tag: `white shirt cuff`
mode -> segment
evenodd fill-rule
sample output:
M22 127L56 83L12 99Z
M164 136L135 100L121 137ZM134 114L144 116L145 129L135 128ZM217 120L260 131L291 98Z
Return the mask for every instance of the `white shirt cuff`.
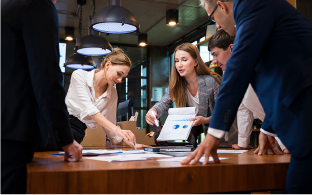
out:
M224 136L226 131L212 128L209 127L208 132L209 134L215 137L220 139Z
M248 147L248 146L250 142L250 136L248 137L242 137L238 136L238 146L241 147L245 148Z
M264 133L265 134L275 137L277 137L277 135L272 133L268 132L261 128L260 131Z
M282 151L287 148L285 146L278 137L275 137L276 140L280 147Z

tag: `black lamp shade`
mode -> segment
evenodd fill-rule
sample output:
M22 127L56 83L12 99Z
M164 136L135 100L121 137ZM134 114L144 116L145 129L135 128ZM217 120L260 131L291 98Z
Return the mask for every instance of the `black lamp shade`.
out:
M146 46L147 44L147 34L139 34L138 37L138 45L141 46Z
M178 10L168 10L166 13L166 24L173 26L177 24L178 24Z
M74 27L65 27L65 40L69 41L73 41L74 39Z
M132 13L124 7L116 5L111 5L104 8L97 13L94 17L92 21L92 28L97 31L112 34L121 34L134 32L139 30L139 25L136 19Z
M97 56L106 55L112 52L113 49L111 45L104 37L97 35L87 35L78 42L76 48L75 46L75 51L80 54L90 56Z
M86 56L76 53L75 53L71 56L70 56L64 65L65 67L75 69L94 69L96 66L95 62L94 62L90 56Z

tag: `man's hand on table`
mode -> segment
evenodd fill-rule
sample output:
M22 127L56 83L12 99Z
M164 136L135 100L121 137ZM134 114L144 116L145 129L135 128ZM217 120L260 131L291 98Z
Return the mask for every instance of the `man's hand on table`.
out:
M64 161L68 161L72 162L79 161L82 157L82 153L83 147L74 140L73 143L67 145L62 147L63 148L65 152L64 157Z
M209 134L208 133L202 143L198 146L196 150L185 159L181 161L181 164L188 164L188 163L192 165L196 164L203 155L204 153L205 155L205 161L204 159L203 165L207 164L210 155L213 157L214 163L218 163L220 162L217 154L217 150L220 140L221 139L216 138Z
M260 132L259 139L259 146L254 152L254 154L262 155L263 154L267 154L269 149L271 150L273 154L283 154L279 149L277 145L276 146L275 138L273 136L267 135L262 132Z

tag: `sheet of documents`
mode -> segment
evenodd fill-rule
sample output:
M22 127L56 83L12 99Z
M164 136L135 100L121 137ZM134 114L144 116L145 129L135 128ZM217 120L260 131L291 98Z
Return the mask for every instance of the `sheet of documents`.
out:
M93 153L101 155L102 154L112 154L123 153L123 150L107 150L103 149L101 150L97 150L93 149L95 150L84 150L81 152L86 153Z
M89 157L82 157L85 159L96 160L100 161L113 162L130 161L136 161L149 160L148 158L138 157L127 155L121 156L123 155L118 155L114 156L105 156Z
M85 154L92 153L100 155L111 154L116 154L123 153L123 151L121 150L83 150L82 153ZM64 152L58 152L60 153L52 154L50 155L64 155Z
M187 157L174 157L172 158L159 159L156 161L168 161L179 162L185 159ZM204 156L200 158L199 161L200 162L204 162L205 158ZM224 160L229 158L222 157L219 157L219 160ZM213 161L213 158L211 157L209 157L209 161Z
M173 157L171 156L162 154L152 153L145 153L141 154L128 154L124 155L124 154L120 156L130 156L137 157L148 158L152 158L167 157Z
M142 150L122 150L122 153L125 154L134 154L147 153L146 151Z
M182 140L187 140L188 137L190 133L190 131L192 127L193 121L190 121L190 119L195 117L197 113L198 112L197 107L186 107L182 108L170 108L168 112L168 116L163 127L159 136L156 141Z
M217 150L217 153L221 153L234 154L241 154L248 151L249 150Z

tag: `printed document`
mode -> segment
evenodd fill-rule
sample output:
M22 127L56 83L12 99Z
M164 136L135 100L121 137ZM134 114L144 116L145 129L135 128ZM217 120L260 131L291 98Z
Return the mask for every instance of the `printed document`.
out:
M187 140L188 137L190 133L192 127L193 121L189 121L197 115L197 107L185 107L183 108L170 108L168 112L168 116L157 140L158 141L182 140Z

